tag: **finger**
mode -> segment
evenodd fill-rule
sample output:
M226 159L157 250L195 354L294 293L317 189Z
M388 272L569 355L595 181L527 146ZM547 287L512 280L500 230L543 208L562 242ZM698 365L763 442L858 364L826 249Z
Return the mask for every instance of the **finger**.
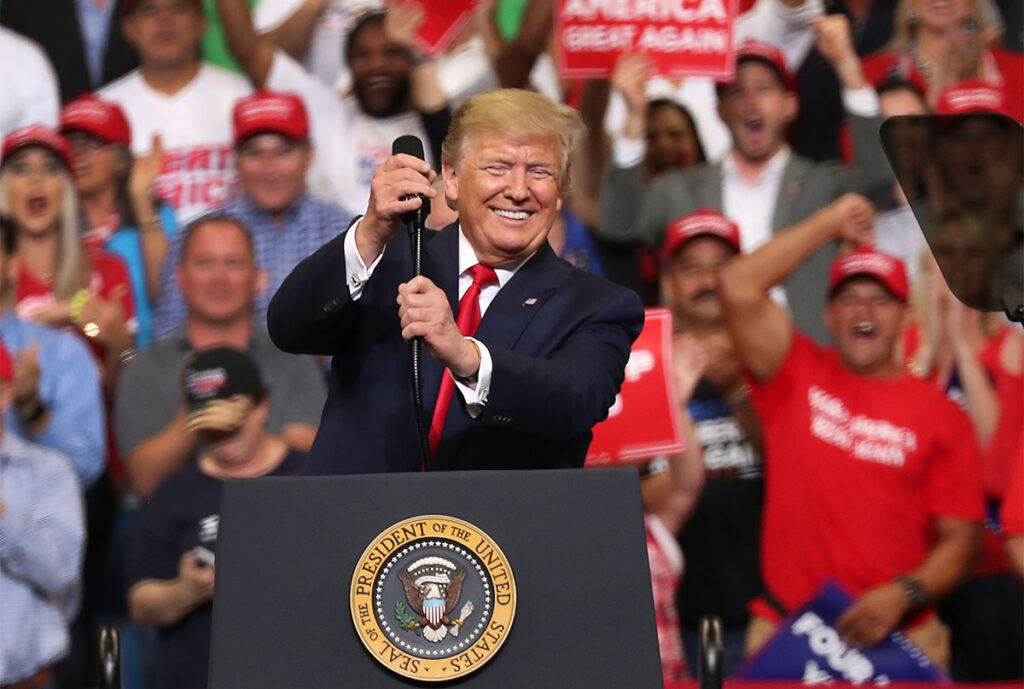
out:
M425 175L429 172L431 168L425 160L404 153L400 153L391 156L383 163L380 169L385 170L395 170L403 168L407 168L418 171Z

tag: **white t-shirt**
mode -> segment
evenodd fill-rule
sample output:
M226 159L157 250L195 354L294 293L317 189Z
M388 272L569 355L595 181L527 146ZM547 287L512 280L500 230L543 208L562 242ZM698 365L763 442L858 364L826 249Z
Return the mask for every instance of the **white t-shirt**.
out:
M362 113L354 96L342 97L311 75L299 64L279 50L267 79L267 87L275 90L297 92L305 102L311 122L311 138L314 148L314 162L307 181L313 194L325 200L337 203L353 216L365 213L374 170L390 156L393 141L401 135L416 135L423 142L427 161L437 169L419 113L410 112L387 118L374 118Z
M4 76L0 81L0 139L9 132L39 122L52 128L57 125L60 105L56 78L52 67L46 55L36 43L4 27L0 27L0 71Z
M346 93L351 85L351 76L345 61L344 50L346 37L358 16L369 10L385 7L385 0L331 0L317 23L307 53L302 61L307 70L326 85L335 88L340 93ZM273 30L282 24L304 4L304 0L259 0L254 10L254 24L258 33Z
M240 76L205 62L192 82L170 97L149 87L138 68L99 91L99 97L119 103L132 127L132 151L138 155L150 152L153 134L160 133L165 154L164 168L156 183L156 194L173 206L180 224L185 224L226 200L232 193L235 180L232 113L235 103L252 92L249 82Z

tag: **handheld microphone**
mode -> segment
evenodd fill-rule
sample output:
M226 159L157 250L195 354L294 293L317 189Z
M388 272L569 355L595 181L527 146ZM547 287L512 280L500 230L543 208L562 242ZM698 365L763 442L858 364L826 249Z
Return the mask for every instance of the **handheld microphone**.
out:
M394 140L392 148L392 155L405 154L412 156L421 160L425 160L424 148L420 139L413 135L403 135ZM421 206L414 211L403 214L403 221L410 224L410 228L417 227L421 228L425 227L426 219L430 212L430 201L428 197L422 194L414 195L421 199ZM406 196L402 200L407 200L413 196Z
M429 472L432 468L432 454L430 449L428 428L422 394L422 374L421 367L422 337L415 337L411 343L410 364L411 382L418 449L423 470ZM419 209L402 214L402 220L409 230L414 278L422 275L422 237L430 207L429 199L424 194L416 194L422 200ZM394 140L391 155L406 154L424 161L424 148L419 138L412 135L403 135ZM403 201L413 197L403 197Z

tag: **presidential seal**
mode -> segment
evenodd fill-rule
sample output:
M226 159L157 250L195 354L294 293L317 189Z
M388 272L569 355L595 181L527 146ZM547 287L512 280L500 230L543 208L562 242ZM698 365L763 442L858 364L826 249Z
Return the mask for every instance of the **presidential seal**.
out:
M447 516L429 515L410 518L389 527L367 547L358 562L351 581L350 605L357 634L372 656L395 673L422 681L446 681L473 673L491 659L506 640L515 615L516 591L513 574L502 551L488 535L472 524Z

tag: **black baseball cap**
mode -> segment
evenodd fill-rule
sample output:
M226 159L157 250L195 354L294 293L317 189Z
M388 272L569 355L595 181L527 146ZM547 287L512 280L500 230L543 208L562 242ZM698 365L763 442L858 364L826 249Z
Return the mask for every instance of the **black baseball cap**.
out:
M222 346L203 350L195 353L186 362L183 373L183 381L187 410L190 416L201 413L211 401L229 399L241 395L255 399L261 398L265 390L258 366L246 353L230 347Z

